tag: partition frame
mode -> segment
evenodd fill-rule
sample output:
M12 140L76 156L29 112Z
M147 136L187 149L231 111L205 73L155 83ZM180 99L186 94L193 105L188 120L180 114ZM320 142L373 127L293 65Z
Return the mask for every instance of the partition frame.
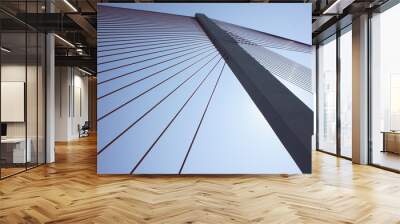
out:
M341 119L340 115L341 111L340 105L341 101L341 91L340 87L341 83L341 68L340 63L341 59L340 54L340 42L341 37L344 33L343 31L353 24L351 23L337 30L336 32L322 40L316 44L316 58L315 56L316 64L316 95L315 93L316 101L316 105L315 109L316 117L316 151L322 152L327 154L348 160L352 161L352 158L342 155L341 151ZM330 152L326 150L320 148L319 139L320 134L319 121L320 104L319 99L320 91L319 93L320 80L320 76L319 71L320 65L319 60L320 56L318 52L321 43L328 40L328 39L332 38L331 42L332 41L336 41L336 61L335 59L336 67L336 96L336 139L335 137L336 143L336 149L335 153ZM333 39L333 35L335 38Z
M25 168L22 170L3 177L2 169L0 166L0 180L2 180L11 177L29 170L40 166L47 163L47 120L47 112L46 114L47 103L47 37L46 39L47 33L36 29L26 23L24 23L25 30L21 32L25 35L25 72L24 95L24 109L25 137ZM32 30L29 32L33 32L36 37L36 47L35 51L36 55L36 73L36 90L34 94L36 95L36 136L32 136L36 139L36 161L32 166L28 167L27 157L28 137L28 132L27 99L27 95L28 57L28 30ZM41 74L42 72L43 92L42 96L45 97L42 99L43 105L42 104L44 114L42 122L43 122L43 141L42 150L43 154L42 156L43 162L39 162L39 64L39 38L40 34L44 34L41 39L43 48L40 52L43 54L41 56L43 60ZM25 4L25 16L27 16L27 4L32 1L25 0L21 2ZM2 66L2 53L0 53L0 83L2 72L1 70ZM36 3L36 10L38 14L39 8L38 4L41 1L37 0L33 2ZM2 34L5 33L0 30L0 46L2 46ZM0 146L0 157L2 152L1 147L1 143ZM0 92L0 102L1 100L1 90ZM47 12L47 6L44 12ZM1 122L1 114L0 116L0 124ZM18 20L18 21L23 23L22 21ZM2 25L0 22L0 27ZM1 105L0 108L1 111Z
M368 84L367 89L368 97L367 95L368 106L367 104L368 112L367 110L368 116L367 128L368 136L368 159L367 164L371 166L396 173L400 173L400 170L399 170L373 163L372 124L372 86L372 62L371 60L373 52L372 49L372 30L371 21L373 17L373 13L381 13L387 10L400 3L400 0L388 0L383 4L376 8L367 10L368 18L367 42L368 47L367 62L367 76ZM318 52L319 44L329 38L333 35L338 35L336 37L337 45L340 44L340 35L336 34L342 30L346 29L346 27L352 25L352 22L346 26L335 33L327 37L316 44L316 85L316 124L317 122L316 131L316 151L322 152L331 155L349 160L353 160L351 158L341 155L340 144L336 151L336 154L328 152L324 150L319 148L319 109L320 111L319 98L319 56ZM340 92L336 92L336 97L340 98Z
M367 152L368 157L367 159L368 165L385 170L396 173L400 173L400 170L381 165L373 162L373 144L372 115L373 117L372 110L372 104L373 106L372 95L373 91L372 84L372 56L373 52L372 43L373 40L372 35L372 21L374 13L382 13L391 8L399 4L400 4L400 0L387 0L385 3L374 9L368 11L368 15L367 26L368 27L367 34L367 42L368 48L367 59L367 63L368 69L367 67L368 97L368 106L367 104L368 109L367 113L368 121L367 127L368 137L368 154Z

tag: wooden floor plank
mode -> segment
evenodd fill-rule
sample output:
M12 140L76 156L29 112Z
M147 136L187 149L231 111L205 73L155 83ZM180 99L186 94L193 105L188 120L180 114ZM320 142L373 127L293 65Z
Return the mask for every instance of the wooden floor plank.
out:
M68 143L56 144L56 163L42 166L0 181L0 223L400 223L400 175L368 166L355 165L348 161L318 152L313 152L313 175L224 175L184 176L146 176L108 175L100 176L96 174L96 138L92 136Z

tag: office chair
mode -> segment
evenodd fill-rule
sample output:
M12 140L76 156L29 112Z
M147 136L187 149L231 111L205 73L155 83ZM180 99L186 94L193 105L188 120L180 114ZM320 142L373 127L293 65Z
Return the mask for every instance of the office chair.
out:
M89 121L85 121L84 125L81 128L79 124L78 126L79 136L79 138L82 137L87 137L89 134L90 124L89 126Z

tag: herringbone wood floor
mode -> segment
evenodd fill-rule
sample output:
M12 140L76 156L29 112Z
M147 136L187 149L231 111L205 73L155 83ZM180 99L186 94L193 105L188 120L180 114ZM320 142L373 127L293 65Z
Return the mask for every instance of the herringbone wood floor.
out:
M313 175L276 176L187 176L183 177L171 176L96 176L96 138L90 137L79 141L57 145L57 163L40 167L10 178L0 181L0 223L180 223L374 223L400 223L400 175L381 170L373 167L353 165L348 161L317 152L313 154Z

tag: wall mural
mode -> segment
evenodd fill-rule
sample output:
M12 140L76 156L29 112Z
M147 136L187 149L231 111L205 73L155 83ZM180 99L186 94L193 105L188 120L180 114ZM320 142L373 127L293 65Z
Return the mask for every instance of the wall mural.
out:
M98 25L98 121L98 174L283 174L311 173L311 137L313 133L313 88L311 68L311 4L247 4L254 12L252 17L242 18L247 13L233 13L240 8L245 9L245 5L225 4L111 4L99 4ZM272 30L293 33L298 29L300 33L295 37L281 36L268 30L268 25ZM288 19L282 22L274 13L266 12L271 9ZM253 18L253 27L241 25L246 20L248 25ZM300 20L291 15L303 15ZM256 20L262 16L265 20ZM288 24L291 18L294 24Z

